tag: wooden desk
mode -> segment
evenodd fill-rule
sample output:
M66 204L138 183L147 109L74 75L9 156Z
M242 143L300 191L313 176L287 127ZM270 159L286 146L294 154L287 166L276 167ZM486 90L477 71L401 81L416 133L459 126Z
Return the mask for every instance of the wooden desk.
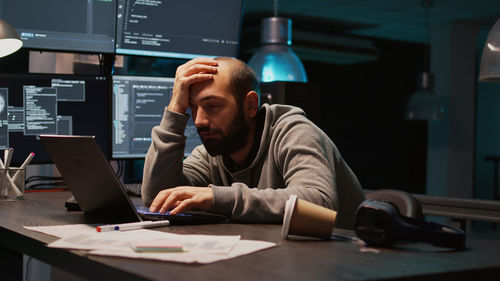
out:
M66 212L63 206L66 199L70 196L70 192L26 193L25 200L18 202L0 202L0 243L2 248L7 248L33 257L74 274L92 280L191 280L355 280L364 279L377 280L395 278L408 280L430 278L442 280L476 279L500 273L500 254L492 251L470 248L462 252L444 251L424 245L410 244L406 250L396 249L383 249L378 253L360 251L361 247L354 243L329 241L296 241L282 240L280 236L281 225L249 224L227 224L188 226L172 226L159 229L163 231L182 233L241 235L243 239L256 239L280 243L277 247L229 260L206 265L169 263L165 262L93 256L87 256L83 252L48 248L45 244L56 240L56 238L24 229L22 225L47 225L89 223L91 222L79 212Z

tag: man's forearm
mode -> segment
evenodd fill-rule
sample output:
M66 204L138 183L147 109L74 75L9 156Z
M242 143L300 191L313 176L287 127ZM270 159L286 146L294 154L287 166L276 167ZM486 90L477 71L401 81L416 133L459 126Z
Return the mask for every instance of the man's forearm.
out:
M291 187L274 189L270 188L265 189L251 188L242 183L234 183L230 186L212 186L214 197L214 206L212 211L216 213L228 216L233 221L237 222L256 223L281 223L283 219L284 209L286 200L293 194L297 194L300 198L328 208L334 208L331 204L329 198L318 189L304 186L300 187Z
M145 205L149 205L152 201L158 192L166 188L177 186L182 184L182 162L184 154L185 140L183 133L187 122L188 116L179 114L165 110L162 120L159 126L154 127L152 131L152 143L145 158L144 171L143 170L142 198Z

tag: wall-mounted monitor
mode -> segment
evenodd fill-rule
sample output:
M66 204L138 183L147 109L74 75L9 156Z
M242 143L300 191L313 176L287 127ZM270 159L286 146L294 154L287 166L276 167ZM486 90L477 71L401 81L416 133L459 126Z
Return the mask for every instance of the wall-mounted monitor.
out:
M89 135L95 135L105 155L110 156L110 86L108 77L98 76L40 74L0 74L0 149L14 148L12 163L21 164L30 152L35 152L35 156L31 163L50 163L51 160L40 141L38 135L43 134Z
M174 82L174 78L131 76L113 75L112 82L112 157L116 159L125 158L131 159L136 158L144 158L151 143L151 131L154 126L159 125L165 108L170 101ZM189 155L196 146L202 144L191 117L189 119L185 130L186 142L184 154Z
M116 0L1 0L0 5L0 17L14 27L19 34L23 43L23 48L46 50L67 51L76 51L94 53L113 53L115 44Z
M180 1L174 0L117 0L117 23L116 54L137 55L189 59L201 56L215 57L220 56L236 57L238 52L242 13L243 0L184 0Z

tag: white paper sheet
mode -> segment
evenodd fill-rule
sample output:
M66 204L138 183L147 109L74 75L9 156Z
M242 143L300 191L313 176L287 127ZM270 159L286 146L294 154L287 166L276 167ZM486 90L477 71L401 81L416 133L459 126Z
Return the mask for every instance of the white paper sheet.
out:
M240 236L193 235L185 235L162 232L144 229L119 232L121 231L96 232L95 227L88 225L80 224L76 225L43 226L31 227L26 226L24 228L62 238L49 244L49 247L86 250L95 255L147 259L187 263L200 263L204 264L232 258L276 246L275 243L262 241L240 240ZM134 241L154 240L155 239L174 239L183 243L184 252L136 252L130 247L130 243Z
M124 249L129 250L131 247L131 242L138 241L161 239L172 239L181 242L185 251L191 252L217 254L228 254L240 239L240 236L225 236L203 235L182 235L162 232L144 229L139 230L123 231L118 231L96 232L83 234L79 233L75 235L58 240L49 244L48 247L84 250L120 250Z
M111 251L101 250L94 250L89 253L94 255L124 257L128 258L147 259L185 263L194 263L207 264L219 261L225 260L252 253L276 246L275 243L263 241L245 240L239 240L233 249L227 254L219 254L196 252L176 252L170 253L148 252L136 252L131 249L109 250Z
M86 224L72 224L70 225L66 225L44 226L22 226L25 228L33 231L42 233L60 238L65 238L73 236L76 234L89 234L96 233L96 227Z

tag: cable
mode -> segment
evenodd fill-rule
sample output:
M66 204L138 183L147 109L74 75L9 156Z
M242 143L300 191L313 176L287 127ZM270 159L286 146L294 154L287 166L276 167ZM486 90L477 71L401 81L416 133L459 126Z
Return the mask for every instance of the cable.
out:
M124 172L124 164L123 160L117 160L117 169L116 174L118 178L121 178Z
M112 57L111 67L110 74L113 75L114 75L115 69L116 55L113 54Z
M63 178L62 177L46 176L40 176L34 175L36 176L31 176L26 179L25 183L27 184L34 181L47 180L51 180L55 181L59 180L63 180Z
M42 187L45 187L45 189L49 189L53 187L67 187L66 183L63 181L59 181L61 182L56 182L40 183L34 184L26 187L26 190L34 189L38 189Z
M68 190L69 188L62 177L48 176L35 175L28 177L25 181L25 192L48 191L53 191ZM122 177L124 170L124 165L123 160L117 160L117 169L118 170L114 171L118 178Z
M429 14L429 10L432 5L432 0L423 0L422 3L423 8L424 6L425 12L425 23L426 41L426 45L424 51L424 71L429 72L430 70L430 31Z
M104 58L103 54L98 54L97 57L98 55L99 65L99 74L100 76L104 76L105 71L104 68Z
M40 189L49 190L55 188L53 187L58 187L60 190L62 186L67 188L67 186L62 177L44 176L32 176L25 180L25 190L28 192L35 189Z
M26 256L27 258L26 266L26 270L25 281L28 281L29 279L29 265L31 261L32 257L31 259L31 256Z

